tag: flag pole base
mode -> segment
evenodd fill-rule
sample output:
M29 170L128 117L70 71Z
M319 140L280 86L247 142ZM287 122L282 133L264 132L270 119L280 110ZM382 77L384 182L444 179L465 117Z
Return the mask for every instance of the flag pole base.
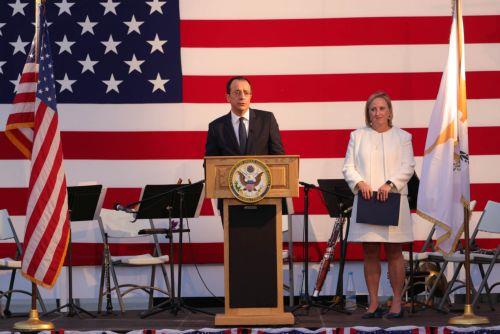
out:
M54 325L50 322L46 322L39 319L38 311L36 309L32 309L29 314L29 319L25 321L17 322L14 325L13 329L22 332L36 332L46 330L54 330Z
M487 317L479 316L475 315L471 304L466 304L464 308L464 314L460 316L454 317L450 319L449 320L449 324L454 325L472 325L489 324L489 321Z

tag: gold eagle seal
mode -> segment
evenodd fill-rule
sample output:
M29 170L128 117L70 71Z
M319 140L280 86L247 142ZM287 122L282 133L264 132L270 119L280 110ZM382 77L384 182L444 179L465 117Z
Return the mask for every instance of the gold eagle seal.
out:
M245 203L254 203L259 201L265 197L271 187L271 175L269 167L261 161L256 159L244 159L237 162L230 170L228 178L229 189L236 198Z

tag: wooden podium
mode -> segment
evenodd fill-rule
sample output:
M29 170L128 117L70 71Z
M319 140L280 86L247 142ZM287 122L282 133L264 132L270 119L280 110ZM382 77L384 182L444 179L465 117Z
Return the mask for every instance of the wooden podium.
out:
M215 316L215 325L220 326L249 325L294 325L294 318L292 314L284 311L283 296L282 243L282 197L298 197L299 156L275 156L223 156L205 157L206 197L223 199L224 235L224 260L225 312ZM256 160L266 165L270 174L270 186L265 198L253 203L246 203L236 199L231 190L229 177L233 167L241 164L245 160Z

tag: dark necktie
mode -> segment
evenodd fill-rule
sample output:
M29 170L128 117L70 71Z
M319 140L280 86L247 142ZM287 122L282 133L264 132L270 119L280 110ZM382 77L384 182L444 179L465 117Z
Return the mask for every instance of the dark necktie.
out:
M239 126L238 130L239 138L240 152L241 154L245 154L246 153L247 135L246 129L244 123L244 117L240 117L239 122Z

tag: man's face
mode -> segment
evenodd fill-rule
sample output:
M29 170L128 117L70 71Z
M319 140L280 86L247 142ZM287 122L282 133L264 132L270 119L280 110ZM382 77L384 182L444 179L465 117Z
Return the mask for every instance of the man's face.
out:
M252 93L251 88L248 82L244 80L234 80L231 84L230 89L230 93L226 95L228 101L231 105L231 109L236 115L241 116L249 107L251 101Z

